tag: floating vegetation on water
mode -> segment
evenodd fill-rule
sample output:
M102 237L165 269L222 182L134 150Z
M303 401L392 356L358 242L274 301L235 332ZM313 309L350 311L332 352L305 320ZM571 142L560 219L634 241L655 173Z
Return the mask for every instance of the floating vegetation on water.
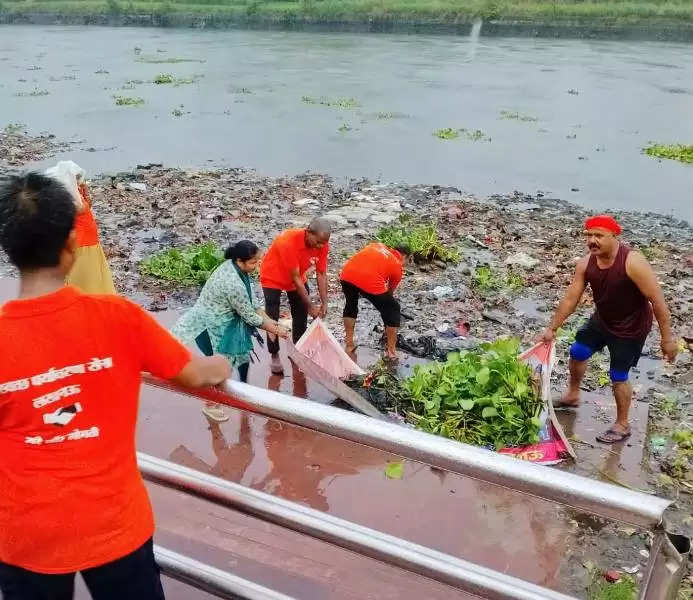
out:
M203 59L178 58L176 57L164 58L153 56L140 56L134 60L137 62L149 64L169 64L192 63L204 63L207 62Z
M190 114L190 112L188 111L183 110L185 106L181 104L178 108L176 108L172 111L172 115L176 117L181 117L186 114Z
M48 90L36 88L30 92L19 92L14 95L17 97L37 97L46 96L50 94Z
M490 142L491 138L486 135L483 131L478 129L474 130L469 130L465 128L444 128L434 131L433 135L443 140L452 140L462 136L471 141L486 141Z
M191 84L195 82L195 78L178 78L170 74L159 74L154 78L153 83L158 85L167 84L173 84L176 86L188 84Z
M313 105L319 105L336 108L345 109L352 109L359 108L361 105L358 100L351 98L342 98L330 99L325 97L315 98L307 96L302 96L302 102Z
M643 149L644 153L652 157L670 159L686 163L693 163L693 145L673 144L669 145L663 144L651 144L651 145Z
M500 112L500 118L507 120L517 120L525 122L536 122L539 120L536 118L531 116L523 115L517 112L512 112L504 110Z
M450 140L455 139L459 137L459 130L451 128L445 128L434 131L433 135L434 135L440 139L446 140Z
M109 74L109 71L108 71L104 69L100 69L96 71L95 70L95 74Z
M49 77L49 81L54 82L63 81L67 81L76 80L76 76L72 75L66 75L59 77L51 76Z
M3 130L6 135L14 136L19 135L24 133L26 129L26 125L22 123L10 123L5 126L4 130Z
M203 285L217 266L224 262L224 252L212 242L203 244L195 244L178 249L174 248L160 252L141 262L140 267L143 274L187 285Z
M527 445L538 442L543 406L538 384L533 380L531 367L519 359L520 340L509 338L483 344L479 350L449 354L445 362L415 367L413 375L400 382L405 397L412 405L406 416L420 429L465 443L499 449L506 447Z
M158 84L172 84L174 81L174 76L170 74L159 74L154 78L153 83Z
M132 106L143 105L146 101L142 98L136 97L118 96L114 96L115 101L116 105L121 106Z
M344 133L351 131L352 131L352 126L351 128L348 124L344 123L338 129L339 132Z
M26 70L31 71L37 71L41 70L41 68L40 66L32 65Z
M240 94L251 95L254 93L251 89L244 87L232 87L230 91L230 93L235 94Z
M379 120L389 120L396 119L409 118L409 115L403 113L395 112L379 112L375 114L375 118Z
M448 262L459 262L460 254L456 248L449 248L443 245L438 236L437 231L433 224L418 222L409 215L404 214L399 217L398 223L381 228L376 236L379 241L390 247L406 246L416 260L440 260Z
M474 130L468 130L463 128L459 130L462 135L468 139L472 141L486 141L490 142L491 138L485 134L482 130L478 129Z

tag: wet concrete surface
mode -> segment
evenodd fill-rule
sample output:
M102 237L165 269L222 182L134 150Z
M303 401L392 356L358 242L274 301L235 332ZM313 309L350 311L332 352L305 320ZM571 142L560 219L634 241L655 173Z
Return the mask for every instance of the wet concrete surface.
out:
M595 438L614 423L616 414L615 402L610 395L582 392L580 408L576 409L557 409L557 416L566 435L571 440L580 460L565 465L572 471L585 476L632 487L646 489L647 485L643 471L643 453L646 447L648 422L649 403L634 401L631 406L630 418L632 434L627 440L611 445L600 444Z

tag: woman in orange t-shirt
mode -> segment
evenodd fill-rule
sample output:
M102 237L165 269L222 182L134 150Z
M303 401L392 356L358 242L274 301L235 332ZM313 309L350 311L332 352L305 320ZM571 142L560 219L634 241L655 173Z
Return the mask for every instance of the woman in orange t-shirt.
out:
M98 228L91 207L91 203L86 184L82 182L77 185L82 201L82 207L78 209L74 228L77 238L77 248L74 264L66 279L66 283L79 288L82 292L92 294L116 294L110 270L102 247L99 240Z
M340 282L346 299L343 315L346 339L346 352L351 353L355 351L354 332L358 309L359 296L362 296L369 300L381 314L385 326L386 340L386 354L388 358L396 358L396 346L397 334L401 319L399 302L394 298L393 293L401 281L403 274L403 267L410 252L407 247L390 248L381 243L377 242L368 245L346 261L340 275Z

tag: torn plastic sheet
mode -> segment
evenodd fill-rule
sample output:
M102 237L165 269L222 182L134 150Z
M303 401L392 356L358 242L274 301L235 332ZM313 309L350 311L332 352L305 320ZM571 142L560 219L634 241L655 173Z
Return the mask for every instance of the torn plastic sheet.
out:
M544 408L540 417L542 424L539 434L540 442L527 446L500 449L500 453L510 455L520 459L547 465L558 463L569 457L576 459L576 455L564 433L556 417L551 400L551 375L555 359L555 344L550 345L539 343L522 354L519 358L530 365L536 375L540 378L541 392Z
M346 353L321 319L317 318L313 321L296 344L296 349L331 375L339 379L343 379L353 375L365 375L365 373Z

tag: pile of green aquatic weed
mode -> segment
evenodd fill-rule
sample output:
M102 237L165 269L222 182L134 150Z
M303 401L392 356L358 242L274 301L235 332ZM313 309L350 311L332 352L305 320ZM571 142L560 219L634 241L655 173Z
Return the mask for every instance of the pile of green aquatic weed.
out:
M693 145L673 144L668 145L664 144L653 144L643 149L644 153L653 157L677 160L686 163L693 163Z
M224 255L222 250L212 242L202 244L195 244L178 249L174 248L160 252L142 261L140 267L143 274L152 276L161 279L180 283L184 285L201 285L205 283L211 274L224 260Z
M446 361L425 366L416 366L412 375L401 382L401 386L411 407L407 413L407 418L422 430L466 443L498 449L505 447L526 445L538 442L543 404L537 382L533 379L531 367L519 359L520 340L511 338L483 344L479 350L449 354Z
M402 246L408 248L415 260L423 261L439 260L456 263L460 258L459 249L446 247L440 240L435 226L429 223L418 222L409 215L401 215L397 223L381 228L376 236L379 241L391 248Z

